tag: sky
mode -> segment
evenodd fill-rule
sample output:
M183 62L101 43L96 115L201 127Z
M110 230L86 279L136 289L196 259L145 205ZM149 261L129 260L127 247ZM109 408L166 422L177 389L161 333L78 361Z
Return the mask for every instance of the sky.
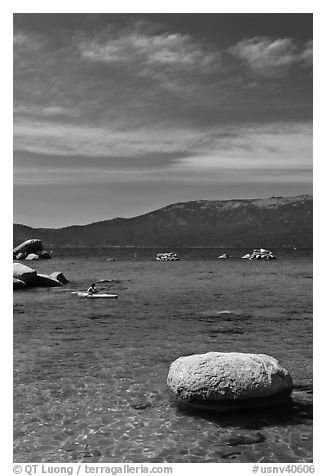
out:
M312 192L312 14L54 14L14 13L13 94L14 128L13 158L14 172L14 222L39 227L60 227L75 224L82 224L118 217L133 217L175 202L203 199L215 200L299 195Z

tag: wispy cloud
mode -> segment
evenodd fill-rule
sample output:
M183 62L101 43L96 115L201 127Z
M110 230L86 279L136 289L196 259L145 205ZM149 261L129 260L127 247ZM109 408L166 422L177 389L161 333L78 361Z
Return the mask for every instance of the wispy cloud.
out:
M63 124L46 121L38 122L34 121L24 122L17 121L14 127L14 144L15 150L25 150L38 153L48 153L56 155L81 155L97 157L129 157L161 151L163 153L179 152L181 150L190 150L202 136L207 134L193 129L186 129L161 126L157 123L150 127L126 128L121 125L112 126L91 127L87 125Z
M82 58L86 60L107 63L137 63L145 65L162 66L185 67L194 65L198 66L211 65L220 61L220 52L211 45L198 42L191 35L174 32L158 32L152 23L143 21L137 22L119 30L115 28L107 28L94 37L76 38L75 43L80 52Z
M179 34L171 34L150 36L142 34L123 35L116 39L107 39L107 41L100 43L94 41L90 42L80 43L79 46L82 58L92 61L98 61L106 63L119 62L141 61L148 64L162 64L167 65L186 64L192 64L196 61L198 54L198 47L194 44L189 36L183 36Z
M78 110L75 108L70 108L62 106L54 105L50 105L44 106L40 105L14 104L13 110L14 118L18 118L18 123L24 117L26 121L30 119L34 122L35 118L40 118L43 120L48 120L61 119L65 118L66 120L71 119L78 116Z
M145 180L165 182L170 180L184 182L194 180L205 181L220 180L222 176L235 178L234 174L259 176L268 180L266 176L299 171L311 175L312 165L312 132L310 123L275 123L268 126L258 126L253 124L229 127L222 129L173 131L169 130L157 130L150 134L150 141L146 139L148 131L140 130L130 133L121 133L121 137L128 137L128 141L117 141L117 132L112 132L111 143L103 141L104 133L100 130L89 131L84 141L79 140L82 135L81 130L67 130L66 143L62 144L62 131L51 127L51 134L43 129L44 135L35 150L33 136L31 132L29 155L21 151L15 173L15 183L78 183L123 182L127 181L138 183ZM36 157L39 153L51 150L51 143L55 153L60 155ZM24 137L24 150L29 139ZM82 152L90 154L83 156Z
M199 156L195 155L179 159L178 163L186 168L216 171L220 170L239 171L270 170L297 169L312 170L312 125L307 123L295 124L275 123L262 126L253 125L241 126L236 130L231 130L232 134L217 138L211 137L210 147L203 148L204 155Z
M222 51L213 44L197 40L190 35L173 32L158 32L149 23L144 22L136 23L118 31L116 29L108 28L94 37L75 37L74 44L80 54L81 61L85 63L93 63L96 67L101 64L114 74L121 74L126 78L126 86L131 83L137 83L137 90L141 89L141 84L158 95L166 92L178 100L187 98L190 102L206 100L203 88L206 87L206 96L212 93L211 78L214 74L214 88L216 93L222 84L230 68L228 61L223 61Z
M17 31L13 33L13 38L14 52L22 48L26 50L27 48L30 49L38 47L41 44L36 40L35 35L34 35L30 33L26 33L21 31Z
M269 75L275 77L279 76L285 73L292 65L297 64L304 66L312 65L312 41L307 42L302 48L292 38L274 39L266 37L255 37L250 39L245 39L230 47L229 53L244 63L249 69L258 74L265 76Z

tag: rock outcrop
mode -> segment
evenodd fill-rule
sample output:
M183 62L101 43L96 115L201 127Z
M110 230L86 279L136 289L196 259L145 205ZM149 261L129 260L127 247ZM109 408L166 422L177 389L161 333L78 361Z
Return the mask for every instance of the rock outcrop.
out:
M177 253L171 252L166 252L164 253L158 253L156 257L156 260L161 261L180 261L180 258Z
M37 274L34 281L33 282L33 286L44 287L52 287L61 286L61 283L57 280L47 275L43 274Z
M226 411L251 407L252 408L274 405L289 400L293 385L291 377L287 370L282 367L276 359L267 355L261 354L231 353L209 352L211 353L181 357L171 364L167 380L169 390L176 403L180 405L207 409L217 411Z
M43 259L51 259L51 254L43 250L43 242L39 239L29 239L17 246L13 251L13 259L21 260L28 259L26 260Z
M21 253L26 256L31 253L36 253L43 250L43 245L41 240L37 239L29 239L17 246L13 251L14 257L20 253Z
M252 253L250 255L249 253L241 257L251 260L254 259L256 259L271 260L276 259L276 258L273 252L262 248L260 249L254 249Z
M22 281L27 284L32 284L37 274L36 270L33 269L20 263L13 263L13 277Z
M69 283L69 282L63 274L64 273L58 272L54 272L49 275L49 277L58 281L63 284L65 284Z
M60 286L64 284L69 282L61 272L55 272L50 275L42 274L38 273L33 269L27 266L20 263L13 263L13 288L17 289L33 287L49 287Z

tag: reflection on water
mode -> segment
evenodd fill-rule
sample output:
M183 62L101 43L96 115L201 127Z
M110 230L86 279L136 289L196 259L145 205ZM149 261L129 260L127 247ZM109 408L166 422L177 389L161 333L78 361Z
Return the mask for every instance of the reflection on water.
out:
M137 259L106 262L105 254L79 256L76 252L73 258L62 256L47 262L32 263L41 272L61 271L72 281L63 288L20 291L14 293L14 458L16 462L305 462L312 461L312 288L312 258L296 257L270 262L257 262L242 260L187 260L169 263ZM278 359L290 371L295 384L292 405L268 411L241 412L224 415L181 411L170 401L166 387L166 379L170 363L179 356L209 351L232 351L266 353ZM101 279L113 279L102 285L119 296L118 300L86 301L71 294L70 290L85 289L92 282Z

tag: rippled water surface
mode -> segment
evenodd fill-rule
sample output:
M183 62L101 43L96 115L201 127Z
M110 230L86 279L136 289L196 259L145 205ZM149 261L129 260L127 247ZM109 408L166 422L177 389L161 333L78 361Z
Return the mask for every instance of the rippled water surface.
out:
M216 251L185 251L181 262L157 262L152 259L156 250L114 250L68 250L54 253L54 259L30 263L40 272L62 271L71 282L60 288L41 288L14 292L14 462L302 462L312 462L312 258L309 252L281 256L278 260L269 262L240 260L241 253L231 260L216 260ZM170 363L180 356L209 351L265 353L274 356L290 371L294 381L293 405L279 410L223 415L185 413L175 408L168 398L166 379ZM117 300L87 300L75 297L70 291L86 289L90 283L101 279L112 279L105 289L120 296ZM115 255L116 261L105 260Z

